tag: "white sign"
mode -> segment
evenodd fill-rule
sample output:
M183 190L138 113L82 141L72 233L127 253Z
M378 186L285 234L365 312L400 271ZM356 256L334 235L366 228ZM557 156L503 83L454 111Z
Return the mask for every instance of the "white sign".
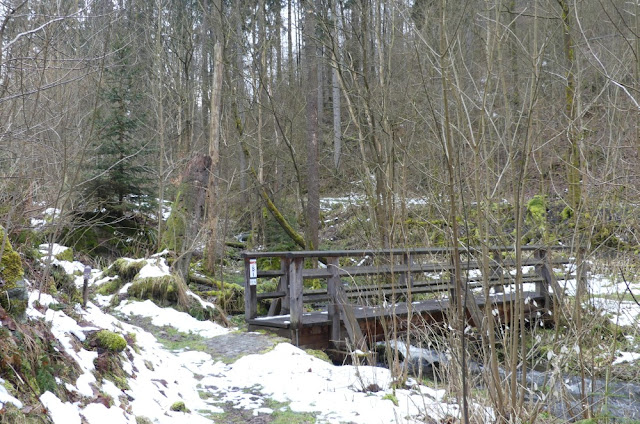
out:
M250 259L249 269L250 285L253 286L257 285L257 261L254 257L253 259Z

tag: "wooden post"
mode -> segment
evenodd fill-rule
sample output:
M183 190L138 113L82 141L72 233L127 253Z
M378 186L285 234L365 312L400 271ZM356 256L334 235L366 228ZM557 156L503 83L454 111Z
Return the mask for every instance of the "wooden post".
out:
M83 308L86 308L86 306L88 299L88 282L90 277L91 271L91 267L87 265L84 269L83 288L83 300L82 304Z
M540 249L535 252L535 256L540 263L536 265L536 272L544 279L544 283L536 283L536 292L545 295L545 307L548 309L552 309L556 305L562 307L562 289L555 278L550 262L548 253L546 249ZM550 288L552 288L554 293L552 299L550 295Z
M255 269L256 259L254 258L245 257L244 261L245 269L245 320L247 321L256 318L257 314L257 278L252 276L252 269Z
M538 263L535 265L535 269L538 274L544 279L544 281L535 283L536 288L535 290L537 294L541 294L545 296L545 301L547 300L549 293L549 289L550 283L548 280L546 269L546 250L542 249L534 251L534 256Z
M289 271L290 261L288 258L280 258L281 274L277 290L285 293L284 297L273 299L268 314L269 316L280 315L286 315L290 313Z
M284 298L282 299L281 314L285 315L290 313L290 282L289 277L291 261L289 258L281 258L281 270L283 274L280 281L280 290L284 290L285 294Z
M402 264L405 266L405 272L401 273L399 282L401 287L413 288L413 275L411 272L411 266L413 262L411 254L408 252L402 253L403 260Z
M338 291L340 288L341 281L338 274L339 258L335 257L327 257L327 266L332 276L327 281L327 290L329 298L329 302L327 307L329 320L331 324L330 342L337 343L341 340L341 336L340 332L341 326L341 322L338 304Z
M298 346L298 332L301 326L303 310L303 278L302 273L304 262L304 258L294 258L289 269L290 304L290 327L292 331L292 340Z

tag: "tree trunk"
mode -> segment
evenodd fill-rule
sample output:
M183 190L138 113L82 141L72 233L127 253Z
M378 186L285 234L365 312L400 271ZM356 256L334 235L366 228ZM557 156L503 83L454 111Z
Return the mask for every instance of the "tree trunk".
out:
M211 171L209 176L208 185L207 207L208 215L208 233L206 257L206 269L210 272L214 271L217 255L218 244L217 237L218 215L218 185L220 146L220 132L222 85L223 65L222 43L218 40L214 47L214 69L212 82L211 86L212 90L210 112L211 110L210 124L209 155L211 158Z
M318 245L319 217L319 197L318 144L318 89L317 68L318 64L315 39L315 20L313 2L306 0L304 4L305 17L304 28L304 39L305 45L307 85L306 90L306 123L307 175L307 206L306 210L307 232L307 244L309 249L316 249Z
M562 10L563 36L563 44L567 70L566 75L565 100L565 110L568 122L567 133L569 144L567 167L567 176L569 195L569 205L577 212L582 197L581 186L581 164L578 129L576 127L577 110L576 108L575 65L575 49L573 40L571 34L571 28L569 0L557 0Z
M333 139L334 155L333 159L335 170L339 169L342 146L341 113L341 98L339 82L338 69L340 59L339 54L338 27L338 23L336 2L334 0L331 11L333 26L333 34L332 38L335 40L336 48L331 48L333 65L332 68L332 97L333 119Z

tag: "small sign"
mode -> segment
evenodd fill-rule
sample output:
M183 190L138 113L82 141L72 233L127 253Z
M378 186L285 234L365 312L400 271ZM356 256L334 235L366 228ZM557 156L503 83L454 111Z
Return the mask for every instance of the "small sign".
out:
M250 259L249 269L250 285L252 286L256 286L257 284L257 259L253 258L254 259Z

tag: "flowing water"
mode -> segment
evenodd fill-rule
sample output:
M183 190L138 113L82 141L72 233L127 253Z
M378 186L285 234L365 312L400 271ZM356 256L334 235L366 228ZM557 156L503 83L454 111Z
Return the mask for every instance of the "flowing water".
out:
M582 419L581 392L582 382L580 376L543 370L529 369L526 374L527 400L533 402L543 402L542 409L552 415L567 421L576 421ZM606 382L604 378L586 378L585 383L587 394L586 399L596 417L609 417L611 423L621 423L640 422L640 384L631 382L613 381ZM408 352L404 343L398 343L397 347L401 358L411 374L437 379L441 374L438 370L449 361L449 356L440 351L410 346ZM477 362L471 361L467 364L472 374L477 375L483 372L483 366ZM500 368L501 379L508 377L506 370ZM517 378L522 382L522 373L518 372Z

